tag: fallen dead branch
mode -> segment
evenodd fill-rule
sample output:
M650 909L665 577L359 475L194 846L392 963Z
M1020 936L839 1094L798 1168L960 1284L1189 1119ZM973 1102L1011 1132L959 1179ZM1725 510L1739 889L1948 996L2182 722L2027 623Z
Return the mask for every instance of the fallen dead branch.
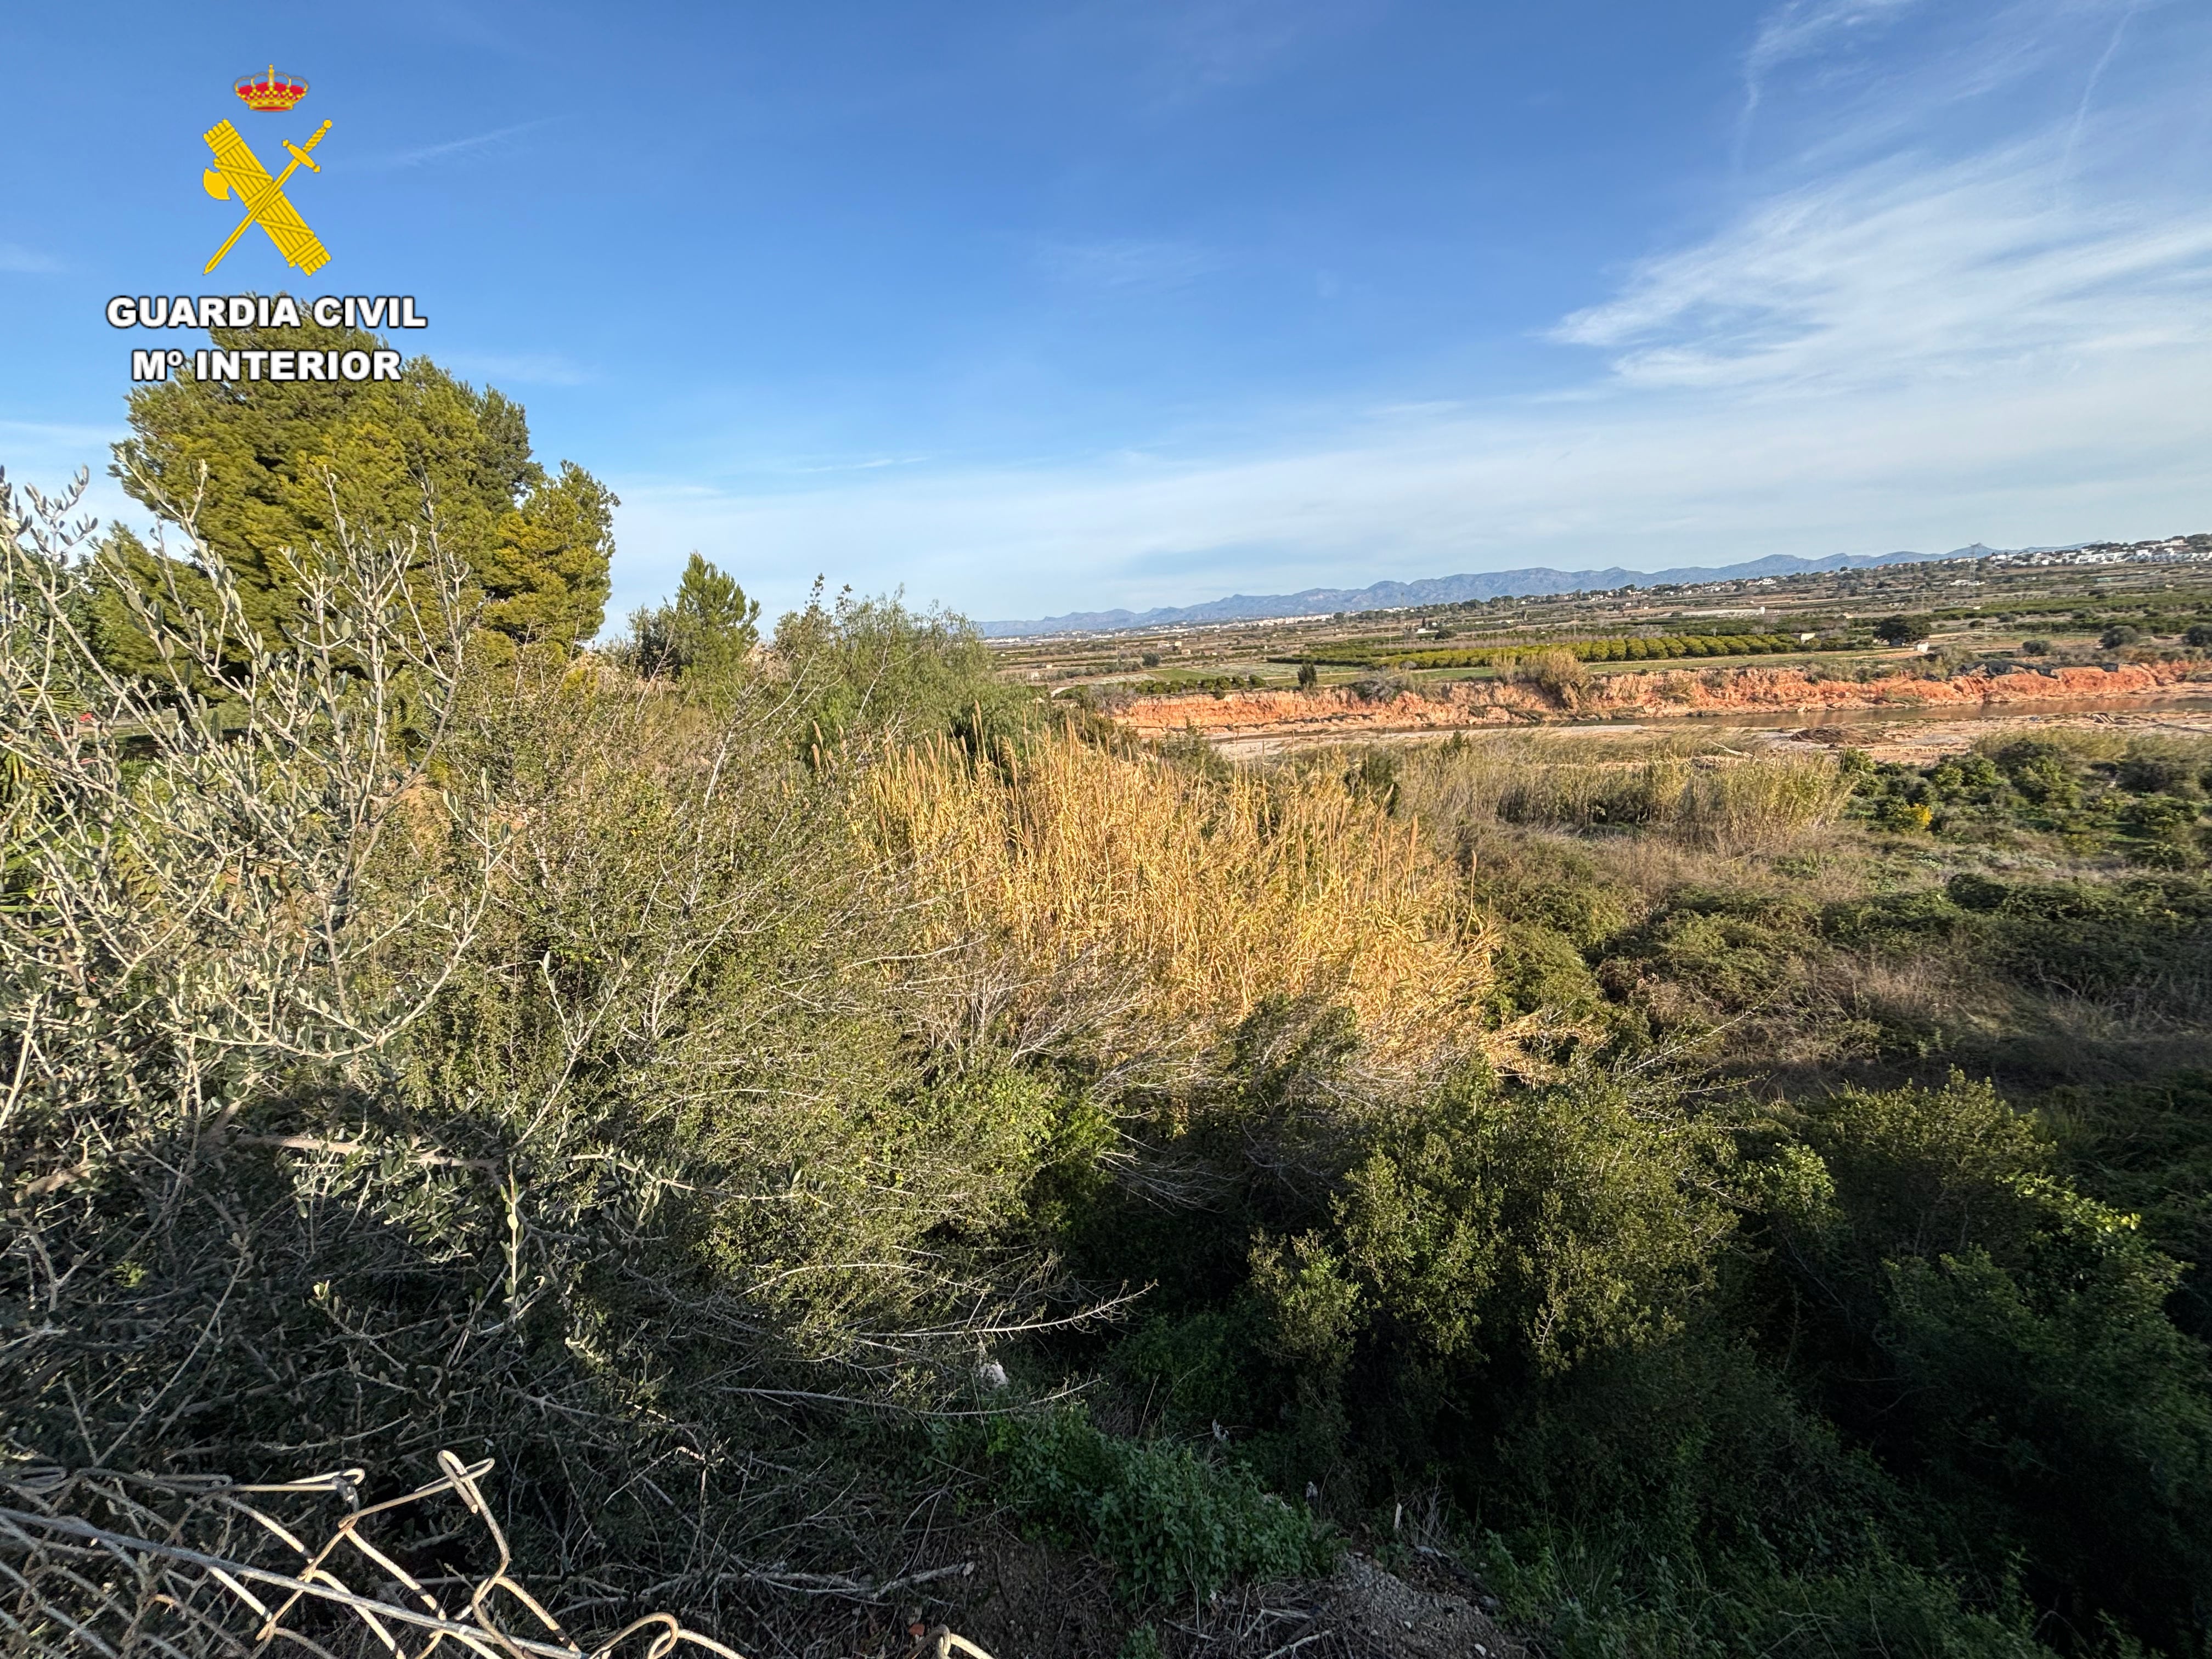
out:
M636 1659L662 1659L683 1647L735 1659L746 1656L663 1611L647 1614L589 1644L574 1637L513 1573L508 1542L479 1486L493 1461L465 1463L447 1450L439 1455L441 1478L381 1504L360 1504L366 1471L352 1468L277 1484L236 1484L222 1476L153 1476L97 1469L24 1468L0 1481L0 1652L118 1659L223 1659L262 1651L279 1638L327 1659L357 1654L424 1659L447 1644L487 1659L606 1659L637 1639ZM489 1571L466 1576L409 1566L409 1546L370 1535L372 1521L422 1520L426 1504L457 1498L497 1558ZM932 1633L937 1652L990 1656L942 1626ZM469 1525L465 1519L433 1533L441 1545ZM894 1589L941 1575L926 1572L901 1581Z

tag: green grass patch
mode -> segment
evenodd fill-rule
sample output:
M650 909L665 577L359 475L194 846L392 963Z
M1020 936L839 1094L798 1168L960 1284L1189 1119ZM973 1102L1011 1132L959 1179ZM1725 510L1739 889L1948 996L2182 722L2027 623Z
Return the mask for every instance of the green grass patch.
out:
M1264 1490L1249 1472L1174 1442L1129 1440L1102 1432L1079 1406L1031 1414L1012 1415L951 1431L954 1455L988 1474L994 1495L1024 1523L1054 1544L1096 1554L1115 1567L1117 1592L1139 1607L1206 1595L1232 1582L1258 1583L1326 1572L1337 1550L1328 1531L1305 1512Z

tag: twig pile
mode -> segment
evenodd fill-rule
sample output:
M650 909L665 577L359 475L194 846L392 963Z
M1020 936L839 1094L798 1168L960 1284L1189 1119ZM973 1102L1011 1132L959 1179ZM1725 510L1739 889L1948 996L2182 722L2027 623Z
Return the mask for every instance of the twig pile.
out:
M260 1651L279 1638L331 1659L356 1653L423 1659L448 1643L488 1659L602 1659L635 1638L644 1640L637 1659L659 1659L687 1645L731 1659L744 1656L663 1612L641 1617L586 1648L512 1575L508 1544L478 1485L493 1462L464 1463L449 1451L439 1454L443 1477L400 1497L362 1507L363 1469L348 1469L275 1485L234 1485L221 1475L155 1477L100 1470L26 1469L0 1480L0 1649L10 1653L99 1656L100 1659L210 1659ZM412 1571L400 1558L432 1553L442 1563L470 1523L447 1524L421 1507L456 1496L495 1549L496 1565L488 1573ZM422 1534L407 1546L381 1544L368 1535L368 1522L404 1511ZM312 1514L318 1498L343 1505L334 1522ZM944 1631L939 1650L982 1651Z

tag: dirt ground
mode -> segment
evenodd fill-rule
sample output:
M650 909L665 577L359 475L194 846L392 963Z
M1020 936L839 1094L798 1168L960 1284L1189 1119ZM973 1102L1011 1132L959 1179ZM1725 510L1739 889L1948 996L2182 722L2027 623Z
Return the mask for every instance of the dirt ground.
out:
M1722 717L1686 725L1680 721L1512 726L1508 731L1549 730L1595 739L1625 738L1686 732L1744 747L1778 747L1790 750L1856 747L1878 760L1923 764L1996 734L2058 727L2114 731L2128 733L2212 736L2212 708L2166 707L2148 702L2136 710L1993 713L1966 718L1898 714L1824 724L1734 726ZM1212 747L1227 760L1252 760L1293 751L1358 744L1418 744L1441 742L1458 735L1479 742L1486 732L1477 729L1459 732L1433 730L1260 736L1241 734L1215 741Z
M1286 1659L1293 1652L1310 1659L1526 1659L1526 1649L1485 1612L1483 1589L1440 1552L1412 1552L1396 1573L1357 1551L1347 1551L1328 1580L1273 1585L1218 1599L1209 1605L1160 1610L1148 1619L1165 1659L1204 1654L1207 1659ZM997 1659L1106 1659L1120 1649L1134 1619L1105 1594L1103 1581L1083 1583L1077 1594L1044 1553L1018 1546L981 1565L960 1632Z
M1976 741L1999 734L2056 728L2096 729L2133 735L2168 734L2212 737L2212 709L2147 708L2139 712L2102 712L2086 714L2008 714L1970 720L1919 719L1875 724L1817 726L1792 732L1762 732L1754 735L1790 749L1856 747L1880 761L1925 766L1941 756L1970 748Z
M1138 1613L1115 1597L1106 1568L994 1528L978 1540L974 1559L932 1579L926 1602L838 1611L827 1608L805 1633L787 1632L785 1650L817 1659L851 1655L862 1659L1109 1659L1118 1652L1146 1650L1132 1636L1147 1626L1164 1659L1528 1659L1525 1644L1492 1620L1497 1602L1451 1554L1415 1544L1395 1553L1395 1571L1359 1550L1347 1550L1327 1579L1277 1583L1218 1595L1208 1601Z
M1472 679L1392 692L1340 685L1297 691L1265 688L1140 696L1114 710L1115 722L1139 738L1196 738L1241 759L1333 742L1389 741L1534 727L1655 726L1678 729L1891 726L1957 720L1984 725L2023 718L2212 709L2212 664L2195 659L2061 666L1938 677L1904 672L1863 681L1801 667L1668 668L1599 676L1568 687Z

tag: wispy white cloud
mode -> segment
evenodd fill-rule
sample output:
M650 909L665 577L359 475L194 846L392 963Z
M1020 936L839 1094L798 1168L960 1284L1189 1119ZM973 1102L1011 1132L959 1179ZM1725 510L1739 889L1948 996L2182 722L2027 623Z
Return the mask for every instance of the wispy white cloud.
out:
M2200 349L2212 341L2212 182L2171 156L2170 112L2191 96L2203 64L2169 65L2139 74L2122 105L2092 121L2091 94L2112 64L2135 1L2019 0L1981 12L1982 27L1891 67L1875 86L1802 92L1799 125L1818 131L1799 154L1779 156L1740 210L1705 238L1637 263L1613 299L1564 319L1553 337L1604 350L1620 380L1651 386L1921 382L2039 361L2053 373L2104 355ZM1873 27L1915 0L1795 0L1769 16L1751 53L1747 77L1794 57L1818 55L1838 34ZM2069 200L2053 185L2075 170L2092 185ZM1979 100L1971 119L1950 106ZM2085 80L2069 69L2094 56Z
M2081 70L2116 45L2112 22L2132 10L2170 3L2170 0L1783 0L1761 19L1743 53L1735 158L1740 170L1751 157L1754 136L1769 165L1840 167L1900 149L1942 148L1947 127L1987 131L2039 125L2056 133L2059 103L2074 111L2083 106Z
M1096 290L1158 291L1182 287L1221 268L1224 261L1217 251L1188 242L1125 238L1079 240L1050 240L1038 245L1034 256L1036 265L1053 277L1072 286Z
M1464 414L1348 428L1333 445L1178 460L1075 457L1058 465L908 474L817 490L726 491L647 478L618 479L623 604L658 595L694 545L783 604L817 570L868 588L898 584L991 617L1031 616L1097 605L1181 603L1237 590L1264 592L1529 564L1652 567L1756 556L2068 540L2212 527L2212 501L2200 461L2212 439L2201 360L2147 363L2108 363L2074 376L2018 375L1811 397L1765 388L1750 396L1641 393L1588 403L1498 403Z
M1117 9L1148 36L1154 52L1153 76L1158 92L1170 101L1260 81L1310 52L1323 41L1381 15L1382 0L1178 0L1178 3L1159 8Z
M931 459L926 455L874 456L858 459L816 462L793 462L785 469L796 475L873 471L893 468L904 468L924 465Z
M1706 242L1644 262L1614 299L1565 319L1554 337L1606 350L1622 379L1652 386L1709 386L1758 382L1894 383L1960 376L2002 363L2041 358L2057 368L2106 354L2202 349L2212 342L2212 208L2184 201L2106 201L2075 214L2053 212L2048 187L2057 158L2051 145L2034 143L1927 171L1900 162L1876 166L1762 202Z
M454 160L504 148L523 134L546 126L557 118L547 117L514 124L456 138L360 159L351 165L367 172L396 171Z
M48 274L60 271L64 268L59 261L39 251L12 243L0 243L0 272L16 274Z
M1788 0L1762 18L1744 58L1743 72L1747 110L1757 107L1769 78L1777 70L1792 62L1832 54L1839 48L1859 45L1919 3L1921 0Z
M2086 77L2067 135L2058 168L2060 189L2071 179L2075 158L2099 85L2118 52L2130 23L2141 9L2141 0L2126 0L2104 46Z
M1844 75L1822 73L1827 57L1863 53L1907 5L1810 0L1772 13L1748 64L1786 135L1703 231L1627 266L1608 299L1561 319L1550 334L1563 371L1544 395L1365 401L1341 413L1333 438L1269 441L1266 411L1255 411L1241 452L1114 453L1000 467L916 467L830 488L680 489L648 477L623 481L622 586L648 598L695 544L785 601L814 573L940 598L994 618L1535 563L1568 566L1723 563L1749 556L2069 540L2212 528L2212 152L2185 143L2212 59L2212 33L2167 29L2151 50L2142 20L2114 46L2118 0L1963 0L1943 16L1941 50L1905 52L1895 38Z

